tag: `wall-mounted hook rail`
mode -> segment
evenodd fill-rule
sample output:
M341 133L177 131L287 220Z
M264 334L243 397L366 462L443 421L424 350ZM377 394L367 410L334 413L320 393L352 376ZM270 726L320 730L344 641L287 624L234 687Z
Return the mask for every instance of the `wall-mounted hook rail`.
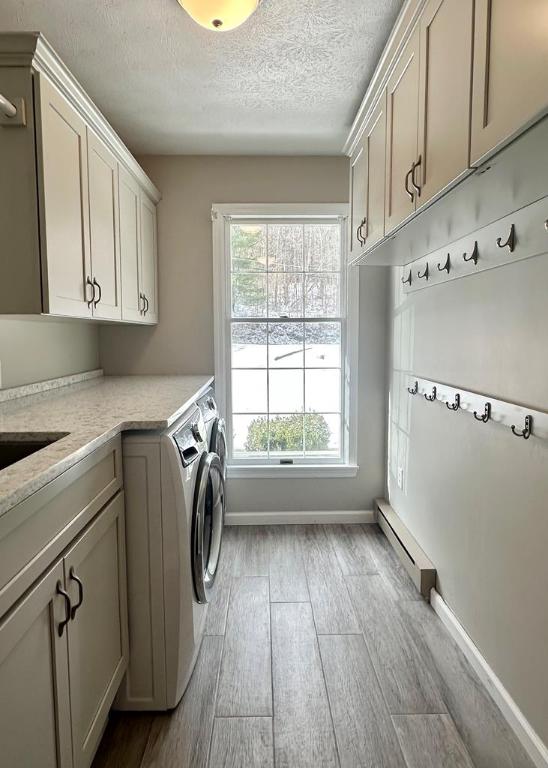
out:
M510 230L510 232L505 242L502 242L502 238L498 237L496 241L497 246L502 249L508 247L511 254L514 250L515 246L515 227L512 223Z
M491 416L491 403L487 402L486 401L484 409L484 413L482 415L478 415L477 411L474 411L473 414L475 419L484 423L486 423L490 420Z
M548 411L538 411L522 405L492 398L488 394L469 391L449 385L422 378L411 372L407 374L407 381L402 383L410 394L423 394L427 401L445 404L447 409L454 412L458 411L463 412L462 419L467 414L473 415L475 419L483 423L489 422L492 427L486 428L486 433L491 428L495 429L500 426L505 428L507 433L528 440L532 434L536 441L542 440L548 441ZM413 386L409 387L410 382Z
M451 265L451 258L449 253L448 252L445 263L443 266L439 263L437 265L437 270L441 272L446 271L448 275L450 273Z
M527 415L525 418L524 430L517 430L515 425L511 425L511 430L513 434L519 437L523 437L524 439L528 439L532 433L533 419L531 415Z
M452 403L446 402L446 407L450 410L454 411L458 411L460 407L460 394L456 393L454 397L454 402Z
M402 282L404 285L407 284L410 286L412 285L412 271L410 268L409 273L409 274L406 280L402 277L401 283Z
M430 402L434 402L437 398L437 387L433 385L432 390L432 395L424 394L425 399Z
M424 279L429 280L429 264L427 261L426 266L424 271L421 275L420 271L417 272L417 277L420 279Z
M474 246L472 253L468 257L467 253L463 253L463 260L466 262L472 261L476 266L479 258L479 252L478 243L479 242L475 241Z

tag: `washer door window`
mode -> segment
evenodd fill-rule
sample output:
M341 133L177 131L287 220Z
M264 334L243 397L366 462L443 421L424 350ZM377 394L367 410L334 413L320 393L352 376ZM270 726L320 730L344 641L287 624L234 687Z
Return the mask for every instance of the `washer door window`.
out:
M226 479L226 455L227 451L226 434L226 428L224 419L220 418L216 418L212 428L210 440L210 450L218 455L220 459L224 478Z
M198 602L206 604L210 600L219 562L224 519L225 498L223 469L219 457L214 453L202 454L196 481L192 529L192 564L194 587Z

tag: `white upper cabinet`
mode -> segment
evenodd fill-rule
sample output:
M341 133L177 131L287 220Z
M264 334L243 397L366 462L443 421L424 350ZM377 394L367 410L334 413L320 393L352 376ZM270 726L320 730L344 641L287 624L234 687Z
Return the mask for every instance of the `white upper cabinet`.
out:
M381 240L384 235L385 176L386 158L386 96L384 93L370 116L365 128L363 142L364 148L367 154L366 218L362 231L362 235L365 241L365 248L369 248Z
M92 313L90 300L92 296L89 238L89 217L87 139L86 125L80 116L49 81L42 76L37 76L39 85L37 89L38 101L37 117L38 123L38 168L44 311L51 314L79 317L90 317Z
M477 165L548 113L548 91L544 80L548 67L548 1L538 0L407 0L386 46L347 141L346 149L351 158L350 182L351 206L350 262L366 262L371 247L376 246L375 263L383 263L384 254L391 252L391 241L405 228L409 248L400 247L398 253L411 257L417 241L407 225L420 211L438 205L438 200L471 174ZM384 190L378 174L385 158ZM384 227L378 224L384 206ZM427 214L435 221L435 213Z
M424 204L469 170L470 128L470 109L472 66L473 24L473 0L430 0L425 7L420 22L420 72L419 139L418 143L420 162L416 175L420 192L417 202L417 207Z
M122 319L130 321L139 321L143 319L144 303L141 297L142 292L140 287L141 265L140 207L140 193L139 186L131 175L120 167L119 172L119 210L120 232L121 275L122 289Z
M119 322L157 323L157 255L156 206L161 196L132 156L40 34L0 35L0 91L19 104L24 102L24 119L9 127L0 118L0 163L9 173L0 175L0 230L8 233L12 258L0 260L0 314L43 314ZM125 183L120 191L120 172Z
M366 222L367 200L367 183L368 167L367 149L362 140L358 145L351 159L350 174L350 221L349 244L350 258L354 259L363 251L365 244L363 233L363 228Z
M385 230L387 234L415 211L419 189L416 184L416 167L420 167L421 159L417 154L418 138L419 79L419 29L415 30L405 47L387 84L386 173L385 210Z
M113 154L99 138L88 128L87 137L88 161L90 243L91 263L91 276L93 292L93 316L99 319L118 320L122 318L120 271L118 188L118 163Z
M476 0L475 18L474 65L472 115L472 162L477 163L485 155L500 144L505 142L546 110L548 103L546 76L548 69L548 3L544 0Z
M144 321L151 324L157 322L158 316L157 283L157 218L156 207L146 195L141 192L140 208L141 256L141 274L140 285L143 303L143 313Z

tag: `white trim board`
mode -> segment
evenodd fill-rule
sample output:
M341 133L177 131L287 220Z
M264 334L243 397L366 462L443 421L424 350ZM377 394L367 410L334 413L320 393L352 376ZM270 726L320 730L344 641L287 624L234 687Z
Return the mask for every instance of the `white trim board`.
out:
M374 510L364 510L344 511L339 510L335 511L282 511L260 512L234 512L225 514L225 525L267 525L290 524L338 524L342 523L353 524L369 524L376 523L376 516Z
M537 768L548 768L548 747L544 744L495 673L451 610L437 591L433 587L430 597L431 606L460 648L497 705L511 728Z

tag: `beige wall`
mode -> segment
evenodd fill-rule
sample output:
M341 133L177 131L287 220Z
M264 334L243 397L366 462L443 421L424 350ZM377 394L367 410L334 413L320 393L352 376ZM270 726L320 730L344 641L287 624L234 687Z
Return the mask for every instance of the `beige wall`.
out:
M548 444L538 440L523 441L495 423L483 425L462 411L454 414L440 405L409 396L405 390L405 373L412 372L418 376L548 411L548 357L546 353L548 260L546 255L417 292L405 300L398 284L400 270L394 270L392 292L392 373L390 389L390 425L389 485L391 503L437 567L441 594L544 742L548 744L548 633L546 544L548 539ZM396 488L397 465L406 469L405 493Z
M343 157L231 157L159 156L140 158L141 164L164 195L158 210L160 322L154 329L107 326L101 327L101 362L107 373L206 373L214 369L211 203L344 202L348 201L348 160ZM230 481L229 506L232 511L367 509L384 484L386 368L385 362L386 348L385 340L388 276L384 269L361 272L360 383L360 426L358 446L359 476L351 479L310 481Z
M41 317L0 316L0 348L1 388L12 387L94 369L99 366L99 351L98 328L95 324L72 321L56 321Z

